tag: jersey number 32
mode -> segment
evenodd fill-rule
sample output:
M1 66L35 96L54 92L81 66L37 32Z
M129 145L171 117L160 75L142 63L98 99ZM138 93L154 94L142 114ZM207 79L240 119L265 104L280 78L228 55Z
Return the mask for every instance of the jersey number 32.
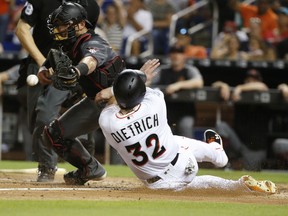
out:
M138 141L137 143L127 146L126 147L126 148L129 153L133 152L133 155L136 157L142 157L142 159L140 160L132 159L132 162L136 165L141 166L147 163L148 162L148 158L147 153L141 150L141 145ZM150 147L153 148L154 146L154 150L152 154L152 158L155 159L162 155L166 150L164 146L160 146L159 139L157 135L155 134L150 134L152 135L148 136L145 142L147 147L150 148ZM154 145L153 143L154 140Z

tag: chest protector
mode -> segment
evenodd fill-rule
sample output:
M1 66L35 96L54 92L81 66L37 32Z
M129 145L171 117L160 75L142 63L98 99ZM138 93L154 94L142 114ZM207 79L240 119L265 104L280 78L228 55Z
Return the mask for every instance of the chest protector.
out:
M96 94L103 89L112 86L112 84L115 79L122 70L125 69L125 63L123 59L119 56L115 56L109 61L99 67L96 68L95 71L86 76L81 76L79 80L79 82L87 96L90 97L95 97ZM75 44L73 48L71 53L73 57L73 64L77 63L83 58L79 53L77 48L84 42L90 39L92 35L88 33L80 37Z

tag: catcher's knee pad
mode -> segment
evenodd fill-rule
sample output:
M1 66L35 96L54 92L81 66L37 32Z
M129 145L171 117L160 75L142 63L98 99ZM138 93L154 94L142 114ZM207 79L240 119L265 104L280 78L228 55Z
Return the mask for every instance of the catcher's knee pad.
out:
M62 128L61 127L58 120L54 120L50 125L45 127L44 131L44 135L46 140L46 142L50 143L50 144L56 152L57 153L58 153L61 157L66 150L67 152L67 146L64 144L66 143L63 138Z

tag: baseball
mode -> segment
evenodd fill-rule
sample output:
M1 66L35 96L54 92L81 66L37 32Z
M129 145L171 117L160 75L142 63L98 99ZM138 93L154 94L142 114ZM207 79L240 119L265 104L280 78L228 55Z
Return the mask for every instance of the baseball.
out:
M32 74L28 76L26 80L26 81L29 86L34 86L38 84L39 80L37 76L33 74Z

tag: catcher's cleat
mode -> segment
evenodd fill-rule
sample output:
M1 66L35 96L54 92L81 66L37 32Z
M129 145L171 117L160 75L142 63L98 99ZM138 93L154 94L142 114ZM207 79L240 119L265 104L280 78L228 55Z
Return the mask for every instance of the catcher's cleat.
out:
M53 168L48 168L44 166L39 166L38 169L38 173L37 182L53 182L55 177L55 174L57 170L57 167Z
M273 194L277 192L277 188L275 184L271 181L267 180L259 181L256 180L252 177L248 175L244 175L246 176L242 176L241 178L246 187L251 191L262 192L270 194Z
M223 149L223 145L221 136L213 130L209 129L207 129L204 133L204 139L206 143L217 142Z
M82 171L78 169L74 171L69 172L65 174L64 175L64 180L67 185L83 185L88 181L92 180L93 181L99 181L105 179L107 174L106 170L99 164L96 170L92 171L90 169L89 173L90 171L89 175L86 174Z

